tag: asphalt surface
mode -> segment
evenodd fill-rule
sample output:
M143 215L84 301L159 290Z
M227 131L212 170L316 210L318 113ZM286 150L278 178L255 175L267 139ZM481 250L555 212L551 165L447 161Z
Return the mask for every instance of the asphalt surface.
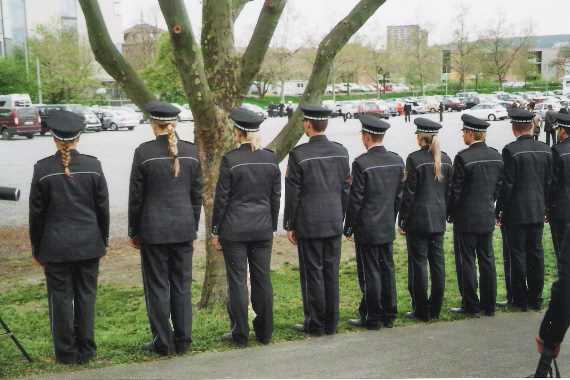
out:
M140 125L133 131L124 130L116 132L110 131L96 133L92 132L82 135L78 150L82 153L93 155L101 160L109 186L112 217L111 234L115 237L125 236L127 228L128 186L132 160L135 148L143 142L154 138L149 125ZM19 203L1 202L1 210L0 227L25 225L28 221L28 206L27 202L34 164L39 160L56 152L50 135L42 137L37 135L32 141L21 137L10 141L0 140L0 186L19 187L22 191L22 199ZM329 138L346 146L352 159L365 152L360 137L360 123L356 120L350 120L345 123L341 118L332 119L328 132ZM405 124L403 116L390 119L393 128L388 132L385 143L388 149L397 152L405 159L408 154L418 149L416 143L412 124ZM460 129L461 129L460 113L445 113L444 118L444 127L440 135L442 148L453 158L457 152L465 148L462 141ZM488 139L489 145L499 149L514 139L508 121L495 121L490 129ZM262 139L264 144L268 144L286 123L286 118L267 119L262 128ZM193 123L182 123L177 129L181 138L194 142ZM437 120L439 115L433 114L426 116ZM285 173L286 160L280 165ZM307 142L305 136L299 143Z
M542 315L538 313L521 313L517 314L505 314L492 318L485 317L455 322L445 322L368 332L338 335L331 337L313 338L302 341L216 353L207 353L153 362L39 377L36 379L107 379L260 378L458 378L525 377L534 373L538 360L534 340ZM563 347L558 363L563 376L570 374L570 345L566 343Z

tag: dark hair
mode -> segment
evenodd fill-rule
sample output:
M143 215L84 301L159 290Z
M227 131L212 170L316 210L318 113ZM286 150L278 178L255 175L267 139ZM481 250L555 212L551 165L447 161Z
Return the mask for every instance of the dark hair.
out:
M512 125L513 129L519 132L520 133L527 132L533 129L533 123L521 123L513 122Z
M361 133L368 135L373 142L375 143L379 143L383 142L385 135L375 134L369 133L364 131Z
M328 126L328 120L318 120L304 119L309 122L315 131L319 133L325 132Z

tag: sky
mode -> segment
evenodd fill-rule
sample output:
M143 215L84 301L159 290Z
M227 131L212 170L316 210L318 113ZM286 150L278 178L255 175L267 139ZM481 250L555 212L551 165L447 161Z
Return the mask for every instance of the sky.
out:
M466 20L473 37L487 28L503 14L513 35L520 35L531 27L534 35L570 34L570 0L395 0L387 0L354 38L380 47L385 43L387 25L396 25L418 24L428 30L430 44L438 44L450 42L459 10L467 5ZM273 46L284 46L295 48L305 45L315 45L357 4L359 0L289 0L273 40ZM143 21L164 28L164 21L159 9L157 0L123 0L124 27L128 27ZM237 46L247 46L264 0L255 0L247 5L236 24L235 37ZM198 33L201 20L201 0L186 0L194 28Z

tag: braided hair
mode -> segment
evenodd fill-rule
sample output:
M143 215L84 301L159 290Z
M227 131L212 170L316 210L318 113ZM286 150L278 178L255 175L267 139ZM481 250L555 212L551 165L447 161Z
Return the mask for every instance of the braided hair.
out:
M59 141L58 139L57 144L57 148L61 155L61 160L64 170L64 175L70 177L71 173L69 168L71 160L71 146L78 140L70 141Z
M173 160L172 166L171 170L174 177L179 177L180 173L180 164L178 156L178 140L176 136L174 125L170 124L166 127L168 131L168 147L169 155Z

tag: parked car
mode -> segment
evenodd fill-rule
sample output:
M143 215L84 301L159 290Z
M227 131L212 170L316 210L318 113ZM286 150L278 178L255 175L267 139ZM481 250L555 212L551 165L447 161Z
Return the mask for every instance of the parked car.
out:
M358 118L362 114L370 114L376 116L380 118L389 119L389 114L386 108L386 105L383 105L378 102L370 101L366 101L359 104L358 109L358 113L353 117Z
M135 126L139 125L140 121L138 115L134 112L128 109L122 108L106 108L100 110L99 118L101 118L102 126L102 130L108 130L117 131L123 129L134 130Z
M422 104L417 101L408 101L409 105L410 103L412 107L412 114L423 114L427 113L425 105Z
M254 112L261 116L265 119L267 119L268 115L268 112L264 110L264 109L257 105L249 103L243 103L242 106L244 108Z
M543 103L537 104L535 107L534 112L538 113L541 117L543 120L548 110L548 106L552 106L553 110L553 111L558 112L560 111L561 107L560 103L549 102L545 102Z
M64 105L63 109L83 116L85 120L85 126L84 131L92 131L99 132L102 128L102 124L97 116L90 108L80 105L71 104L69 105Z
M443 101L444 105L444 109L447 111L458 111L460 112L466 109L466 105L459 98L453 97L447 97L446 99L445 97Z
M194 120L192 112L189 108L184 107L176 103L171 104L180 110L181 111L178 116L178 120L179 122L188 121L192 121Z
M41 118L37 109L37 108L31 106L19 107L5 107L7 101L0 101L0 135L3 140L10 140L15 135L28 137L28 139L32 139L35 133L39 133L41 130Z
M144 124L146 120L145 116L142 110L141 110L134 104L126 104L121 107L127 109L136 113L139 119L139 123L142 124Z
M49 117L48 112L49 114L49 111L54 109L59 110L63 109L63 105L49 105L39 104L34 106L38 109L39 114L41 118L41 129L40 133L42 136L49 132L49 129L47 125L47 121Z
M507 109L503 106L499 104L487 103L482 103L475 106L470 109L463 111L464 114L468 114L482 119L486 119L490 121L501 120L508 118L508 114Z
M32 106L32 102L30 96L27 94L9 94L7 95L0 95L0 103L2 107L9 108L24 107L28 107Z

